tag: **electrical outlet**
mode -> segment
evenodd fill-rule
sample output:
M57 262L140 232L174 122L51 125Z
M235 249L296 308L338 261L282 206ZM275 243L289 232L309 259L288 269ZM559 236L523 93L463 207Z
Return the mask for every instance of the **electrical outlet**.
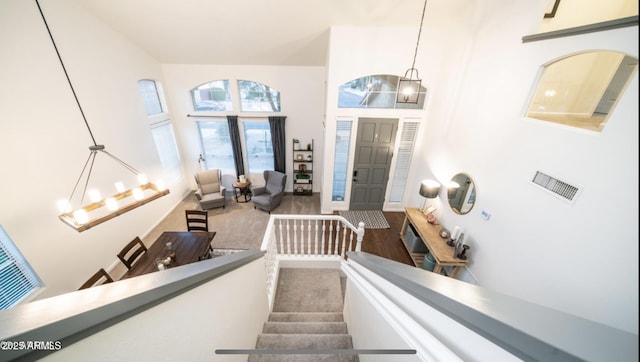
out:
M486 210L482 210L481 215L485 220L489 220L491 216L491 213L489 211L485 209Z

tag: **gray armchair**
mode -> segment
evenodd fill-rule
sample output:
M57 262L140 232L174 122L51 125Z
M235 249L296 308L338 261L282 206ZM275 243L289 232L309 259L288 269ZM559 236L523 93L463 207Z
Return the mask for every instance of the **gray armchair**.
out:
M253 192L252 200L254 204L254 208L270 212L280 204L284 195L284 189L286 184L287 176L286 174L276 171L265 170L263 174L264 175L265 185L260 187L256 187L252 188L252 194Z
M206 210L218 207L225 207L225 199L226 189L221 182L221 171L218 169L214 169L198 172L195 176L196 184L197 182L198 190L194 193L202 209Z

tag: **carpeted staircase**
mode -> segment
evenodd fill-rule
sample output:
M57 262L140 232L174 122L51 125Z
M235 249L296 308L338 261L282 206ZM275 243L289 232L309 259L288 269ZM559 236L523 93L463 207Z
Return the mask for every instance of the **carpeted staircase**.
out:
M332 351L347 350L353 349L352 340L347 330L347 326L343 319L343 288L338 269L296 269L282 268L280 270L273 310L263 328L262 333L257 337L256 350L291 350L292 354L266 354L249 356L249 361L359 361L357 354L331 354ZM301 350L325 350L329 354L295 354Z

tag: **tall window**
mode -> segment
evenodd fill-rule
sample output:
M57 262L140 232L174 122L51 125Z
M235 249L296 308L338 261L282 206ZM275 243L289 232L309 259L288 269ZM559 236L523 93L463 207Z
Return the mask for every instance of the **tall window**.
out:
M241 139L245 168L245 173L261 173L265 170L274 170L274 157L269 124L267 121L241 121ZM222 173L235 175L235 170L234 155L229 131L228 122L220 120L221 121L199 121L197 122L207 168L212 169L221 169Z
M274 170L274 156L271 138L269 123L262 121L244 121L243 124L245 149L247 157L247 169L248 173L261 173L265 170Z
M193 105L195 111L233 111L233 106L230 93L228 80L217 80L203 84L191 90Z
M181 160L174 133L168 113L161 86L156 81L145 79L138 81L138 86L145 108L157 152L163 169L165 173L165 178L168 185L174 184L182 177Z
M245 112L278 112L281 110L280 99L280 92L264 84L252 81L243 80L239 80L238 85L240 97L241 110Z
M227 174L236 175L233 151L231 144L231 140L227 121L198 121L197 123L203 150L203 156L205 159L207 169L220 169L223 174Z
M26 298L32 293L42 286L42 282L40 280L19 251L3 228L0 225L0 309L6 309L16 305Z
M161 98L161 94L158 90L158 88L155 81L151 80L138 80L138 86L144 105L146 113L149 117L163 113L163 108Z
M346 191L347 175L349 160L349 149L351 133L351 121L337 121L336 130L335 152L334 165L334 173L332 199L334 201L344 201Z

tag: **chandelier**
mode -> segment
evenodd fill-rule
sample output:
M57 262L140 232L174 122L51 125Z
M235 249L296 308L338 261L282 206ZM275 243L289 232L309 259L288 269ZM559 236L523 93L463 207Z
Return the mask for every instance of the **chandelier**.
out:
M418 103L421 86L421 80L419 77L418 70L414 68L417 55L419 44L424 18L427 2L427 0L425 0L419 29L413 61L411 67L405 73L404 77L400 78L398 88L396 103L411 103L416 104ZM413 78L415 73L415 79Z
M105 146L97 143L87 120L51 32L39 2L35 0L52 43L87 129L93 142L89 147L90 153L77 180L69 198L58 202L58 207L61 213L59 219L77 231L81 232L100 224L168 194L169 191L161 180L151 183L145 175L115 156L106 151ZM102 198L97 190L87 190L98 153L104 155L128 171L136 175L139 185L127 189L122 182L115 182L116 193L106 198ZM83 204L87 195L90 200L87 204ZM73 204L82 206L73 208ZM82 192L77 192L81 188Z

